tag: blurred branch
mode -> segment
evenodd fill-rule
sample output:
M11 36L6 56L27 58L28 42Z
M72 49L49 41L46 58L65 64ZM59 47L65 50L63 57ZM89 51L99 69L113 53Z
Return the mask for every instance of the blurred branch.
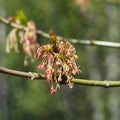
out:
M108 88L109 87L120 87L120 81L110 81L106 80L104 81L92 80L78 79L73 79L72 81L73 83L87 86L93 86L104 87ZM44 79L44 75L39 74L37 73L27 72L23 72L10 69L3 67L0 66L0 73L9 74L10 75L17 76L25 78L31 78L32 80L37 79Z
M120 0L105 0L102 2L105 2L109 4L120 4Z
M72 43L84 45L99 46L107 47L120 48L120 43L118 42L109 42L105 41L91 40L86 40L72 39L68 38L68 40ZM10 25L12 27L16 27L14 28L20 29L26 31L27 29L27 27L23 26L22 25L11 22L10 22L6 19L0 16L0 21L4 23L5 24ZM37 34L42 36L46 38L49 38L49 34L41 30L37 30L36 33ZM57 36L58 39L62 39L65 37L59 36Z

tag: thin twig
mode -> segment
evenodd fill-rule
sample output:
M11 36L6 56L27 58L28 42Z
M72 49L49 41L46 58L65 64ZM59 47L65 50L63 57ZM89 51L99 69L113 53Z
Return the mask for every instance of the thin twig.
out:
M38 74L39 73L29 72L23 72L10 69L3 67L0 66L0 73L2 73L10 75L22 77L34 79L44 79L44 75Z
M92 86L103 87L107 88L114 87L120 87L120 81L119 80L117 81L107 80L101 81L97 80L93 80L79 79L75 79L71 81L74 82L76 84L78 84L86 86Z
M67 40L68 40L72 43L83 45L99 46L104 47L119 48L120 48L120 43L118 42L110 42L106 41L92 40L87 40L75 39L67 38ZM12 27L23 30L25 31L27 28L28 27L22 26L22 25L11 22L10 22L6 19L1 16L0 17L0 21L5 24L10 25ZM49 38L49 34L41 30L37 30L36 33L37 34L42 36L46 38ZM65 37L59 36L57 36L58 39L62 39Z
M78 79L73 79L72 82L76 84L88 86L96 86L108 88L109 87L120 87L120 81L116 81L104 80L105 81L92 80ZM10 69L3 67L0 66L0 73L2 73L10 75L17 76L25 78L31 78L33 80L37 80L41 79L44 80L44 75L42 75L37 73L27 72L23 72Z

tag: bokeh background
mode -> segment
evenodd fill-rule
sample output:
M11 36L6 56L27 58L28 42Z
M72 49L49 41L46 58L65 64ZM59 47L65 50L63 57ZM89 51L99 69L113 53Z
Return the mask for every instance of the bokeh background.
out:
M22 78L0 74L0 120L66 120L120 120L120 88L110 88L108 89L104 88L83 86L77 85L72 89L70 89L66 86L62 86L61 90L55 95L50 95L48 88L48 84L43 81L32 81L29 79ZM15 16L17 11L23 11L27 18L36 22L37 28L48 32L52 27L56 34L69 38L87 39L92 40L94 39L99 40L107 41L120 42L120 0L0 0L0 16L7 17L11 16ZM74 45L77 51L79 58L77 62L81 67L83 74L77 77L85 79L104 80L120 80L120 49L91 46L87 46L76 44ZM5 46L6 36L11 28L12 27L7 26L0 22L0 65L13 69L24 71L31 71L38 72L35 66L37 63L32 64L26 68L23 65L24 55L21 51L20 55L13 52L8 55L5 51ZM40 44L44 44L49 40L40 36L38 37Z

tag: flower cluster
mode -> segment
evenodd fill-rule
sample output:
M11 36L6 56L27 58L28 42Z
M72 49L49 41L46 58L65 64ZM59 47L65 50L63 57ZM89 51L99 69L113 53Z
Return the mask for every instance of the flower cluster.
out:
M6 52L8 52L9 54L10 50L10 49L14 49L16 53L19 53L18 46L17 35L18 29L14 28L13 28L10 32L7 37L6 44Z
M77 65L76 66L76 61L78 57L77 56L75 53L75 48L66 40L65 39L61 40L57 40L57 38L55 34L54 34L52 30L51 30L49 34L51 39L53 42L53 44L42 45L40 48L39 47L36 53L36 57L39 61L40 58L42 58L42 61L38 67L37 65L37 69L39 70L43 70L45 74L45 78L47 82L51 84L50 87L51 94L55 94L58 89L60 89L60 84L65 84L69 86L69 88L72 88L74 84L70 81L74 78L74 75L81 73L81 71ZM54 83L55 81L56 85L54 87Z
M36 27L34 22L33 21L29 21L27 25L27 30L25 32L23 42L23 50L26 55L25 57L24 64L26 67L27 65L27 61L31 59L32 58L34 58L34 55L39 45L38 45L36 33Z
M36 51L39 46L38 41L37 43L36 27L35 23L33 21L29 21L25 24L27 24L27 26L23 25L24 26L26 27L26 30L24 31L20 29L16 28L13 28L8 35L7 40L6 47L6 51L9 52L10 52L10 49L14 49L16 53L19 53L19 45L22 44L23 51L25 54L24 65L26 66L28 65L28 61L31 61L29 60L33 61L34 55ZM21 22L12 17L9 17L8 20L9 22L13 22L17 25L20 26L18 25L22 25Z

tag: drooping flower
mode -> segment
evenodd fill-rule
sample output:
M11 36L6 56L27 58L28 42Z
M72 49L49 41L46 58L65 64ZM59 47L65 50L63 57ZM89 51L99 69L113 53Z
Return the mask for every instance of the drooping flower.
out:
M20 11L20 14L16 17L10 17L6 20L10 23L14 23L19 26L19 25L23 27L24 28L25 26L25 29L24 30L17 28L13 28L9 33L7 38L6 47L6 52L10 52L11 49L14 49L16 53L19 53L19 45L22 45L23 51L25 54L24 65L26 66L28 65L28 61L33 61L34 55L39 46L38 41L37 43L36 27L35 23L33 21L29 21L27 22L26 18Z
M33 21L29 21L28 24L27 28L28 26L28 28L25 32L23 43L23 51L24 51L26 55L25 58L25 63L24 61L25 65L25 67L28 63L26 62L29 61L31 58L33 61L34 54L36 51L39 45L38 45L36 33L36 27L34 22Z
M46 66L45 68L46 64L43 62L41 65L37 66L37 69L40 70L45 70Z
M58 40L56 36L53 31L51 31L49 32L50 38L53 42L52 44L43 45L39 48L38 49L36 53L36 57L38 60L42 58L43 59L41 63L37 67L38 70L43 70L45 74L45 78L47 82L51 84L50 88L51 94L55 94L58 89L60 89L60 84L65 84L69 86L69 88L72 88L74 85L71 81L74 77L76 74L80 74L81 72L80 68L76 65L76 61L78 57L77 56L75 53L76 53L74 46L70 44L71 43L64 39L62 40ZM56 84L55 89L53 86L54 82L56 82Z
M17 35L18 29L14 28L15 29L12 29L8 35L6 45L6 52L8 52L9 54L10 50L10 49L14 49L17 54L19 52L18 47Z

